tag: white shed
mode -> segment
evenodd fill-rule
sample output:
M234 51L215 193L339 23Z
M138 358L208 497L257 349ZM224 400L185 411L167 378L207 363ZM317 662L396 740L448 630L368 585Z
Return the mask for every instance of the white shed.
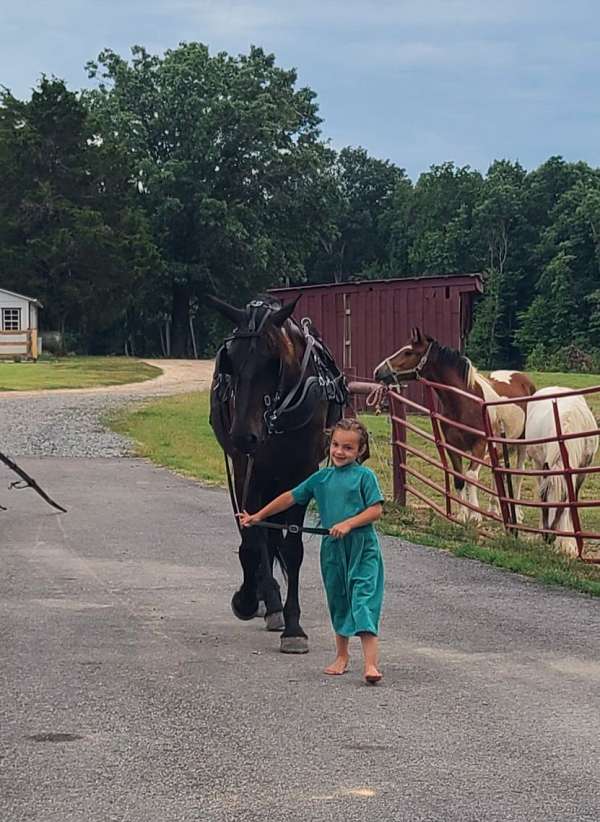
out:
M39 353L38 346L38 310L42 307L40 302L33 298L0 288L0 359L37 359Z

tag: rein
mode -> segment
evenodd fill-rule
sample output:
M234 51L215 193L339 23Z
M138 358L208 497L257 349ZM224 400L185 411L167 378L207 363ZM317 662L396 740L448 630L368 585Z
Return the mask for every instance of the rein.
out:
M250 456L248 458L243 490L242 502L241 507L238 503L230 467L229 459L226 453L224 452L226 471L229 491L236 522L240 535L244 532L239 522L238 516L245 508L245 504L254 462L254 458ZM284 524L267 521L263 521L250 526L285 531L292 534L307 533L323 535L329 535L329 530L325 528L308 526L301 526L294 524Z
M285 414L296 411L306 398L309 384L318 385L321 394L331 401L336 400L338 388L332 384L332 379L316 352L318 343L310 330L310 321L305 318L299 324L294 321L305 342L305 348L300 365L300 372L292 387L286 391L282 401L284 370L281 362L279 382L274 394L264 396L264 420L268 437L282 432L280 417ZM242 369L245 365L269 317L276 309L260 300L254 300L248 305L252 310L248 323L248 331L235 330L231 335L225 338L224 347L226 352L226 344L232 340L244 338L251 341ZM241 535L243 531L238 516L245 508L254 465L254 456L247 456L241 501L238 501L229 457L223 448L228 488L237 527ZM285 531L292 534L309 533L324 535L329 534L329 530L324 528L277 523L266 521L252 526ZM229 430L231 422L225 409L228 405L232 389L222 373L218 373L215 389L223 388L224 392L219 403L221 422L223 430ZM312 359L315 365L316 375L306 378L307 372ZM319 351L329 354L328 350L321 341ZM310 420L310 415L306 421L290 430L296 430ZM265 311L258 320L258 311L261 307Z

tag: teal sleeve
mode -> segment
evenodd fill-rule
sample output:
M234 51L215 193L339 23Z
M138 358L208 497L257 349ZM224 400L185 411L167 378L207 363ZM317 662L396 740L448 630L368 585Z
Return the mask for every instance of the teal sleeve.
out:
M379 485L376 475L370 469L365 468L361 483L361 490L366 508L384 501L384 497Z
M307 505L314 496L315 481L320 471L317 471L311 475L305 480L290 491L296 503L302 505Z

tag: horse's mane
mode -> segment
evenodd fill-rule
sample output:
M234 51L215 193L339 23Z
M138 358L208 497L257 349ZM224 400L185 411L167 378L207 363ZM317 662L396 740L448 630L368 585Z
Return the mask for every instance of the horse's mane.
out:
M437 364L455 369L460 377L469 389L473 389L479 380L485 379L473 365L469 358L462 354L458 351L449 347L441 345L438 341L431 339L432 347L431 356L431 360Z

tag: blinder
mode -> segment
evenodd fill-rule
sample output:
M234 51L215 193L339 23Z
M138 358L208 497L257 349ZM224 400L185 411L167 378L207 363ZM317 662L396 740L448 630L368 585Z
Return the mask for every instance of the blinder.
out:
M348 392L345 378L337 366L331 353L323 341L311 334L311 321L305 318L297 327L302 333L306 343L300 375L293 387L286 392L283 385L283 365L280 366L279 385L274 393L264 395L264 420L268 436L299 430L309 422L318 403L323 400L343 406L347 401ZM252 351L270 314L276 309L260 300L253 300L247 307L250 313L247 331L234 330L216 353L213 389L220 403L229 403L233 396L233 367L228 351L228 344L235 339L245 338L251 340L248 354ZM307 377L306 373L312 361L316 373ZM266 309L259 318L259 308Z

